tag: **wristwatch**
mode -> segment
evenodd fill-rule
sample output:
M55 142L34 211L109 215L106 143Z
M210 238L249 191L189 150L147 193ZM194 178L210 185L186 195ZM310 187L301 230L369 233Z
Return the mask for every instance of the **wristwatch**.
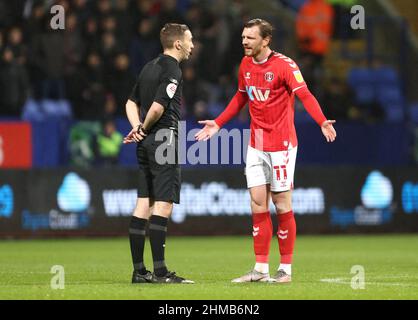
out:
M144 137L145 136L149 133L144 129L144 128L142 123L141 122L138 126L137 131L137 133Z

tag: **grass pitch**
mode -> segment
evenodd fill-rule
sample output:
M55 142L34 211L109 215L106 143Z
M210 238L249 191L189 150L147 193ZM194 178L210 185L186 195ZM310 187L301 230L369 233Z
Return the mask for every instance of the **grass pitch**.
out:
M233 284L229 281L253 268L252 238L248 237L169 237L166 246L166 260L169 267L180 275L195 280L195 285L176 285L130 284L132 270L128 238L12 241L0 240L0 299L120 299L195 300L230 299L234 300L249 299L260 300L283 299L418 299L418 235L380 235L376 236L298 236L293 267L293 283L284 285L255 283ZM65 272L65 289L53 291L50 284L53 276L50 272L53 265L63 265ZM351 285L352 277L351 268L356 265L363 266L365 273L365 289L353 289ZM273 239L271 248L270 271L274 273L279 258L277 240ZM145 263L152 271L152 264L149 243L146 243Z

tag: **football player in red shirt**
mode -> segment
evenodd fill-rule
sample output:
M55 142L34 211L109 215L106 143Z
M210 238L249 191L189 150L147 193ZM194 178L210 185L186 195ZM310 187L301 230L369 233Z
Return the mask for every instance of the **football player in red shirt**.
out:
M251 134L247 153L245 173L251 198L254 249L256 261L254 268L251 272L231 281L236 283L254 281L283 283L291 282L291 266L296 233L296 225L291 203L297 148L297 138L294 123L294 99L296 94L308 112L320 127L327 141L334 142L337 133L333 127L334 120L327 120L314 96L310 92L296 63L285 55L272 51L269 46L271 42L273 29L270 23L261 19L253 19L245 24L242 34L242 41L245 55L240 64L238 79L238 90L224 111L214 120L198 121L205 126L194 136L198 140L207 140L218 132L223 125L236 115L248 101L251 120ZM280 263L275 276L269 277L269 249L273 231L269 209L270 197L275 205L278 222L278 239L280 254Z

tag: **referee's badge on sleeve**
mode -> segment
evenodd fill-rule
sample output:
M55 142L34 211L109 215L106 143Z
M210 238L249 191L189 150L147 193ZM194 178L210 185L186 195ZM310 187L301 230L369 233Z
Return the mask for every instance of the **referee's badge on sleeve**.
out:
M166 92L169 97L169 98L173 98L174 95L176 91L177 87L177 85L173 83L169 83L166 88Z

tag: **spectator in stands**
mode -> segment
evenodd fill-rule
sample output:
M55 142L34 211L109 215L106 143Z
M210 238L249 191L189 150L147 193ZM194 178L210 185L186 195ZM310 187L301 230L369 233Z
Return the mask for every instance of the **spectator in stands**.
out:
M109 119L104 120L102 130L97 136L97 141L96 139L97 147L97 158L98 164L107 166L116 165L118 162L118 157L121 149L123 138L122 134L117 131L115 124L113 120L108 118Z
M135 8L136 16L134 20L135 25L138 25L140 21L144 20L142 19L155 18L158 14L158 5L155 1L151 0L135 0ZM154 36L157 36L159 31L156 27L155 30Z
M177 5L177 1L175 0L161 0L160 3L161 7L158 15L158 19L157 28L158 30L162 27L167 23L174 22L181 24L185 23L185 19L182 14L178 11L176 7Z
M116 115L117 111L117 107L114 96L111 94L107 94L104 108L104 114L103 118L106 119L114 119Z
M23 8L25 4L25 1L15 1L1 0L0 3L0 28L8 28L16 24L20 24L23 17L22 12L23 14Z
M46 16L46 12L44 7L42 3L37 2L33 5L31 13L28 19L25 24L25 36L29 42L30 43L35 35L41 34L44 30Z
M3 31L0 28L0 55L1 55L4 49L5 44L4 39Z
M102 33L110 33L115 34L117 29L117 23L116 19L113 15L109 15L104 17L100 19L100 25Z
M318 95L318 80L321 76L321 68L323 59L328 51L332 33L334 12L332 7L324 0L308 0L301 8L297 15L296 24L296 31L299 48L303 57L301 65L305 76L311 84L312 91Z
M193 34L194 38L199 39L201 36L202 30L202 25L201 23L203 14L203 10L201 6L196 2L195 2L190 5L185 15L186 22L192 31L193 29Z
M208 110L208 103L202 100L198 100L193 106L193 116L196 121L204 120L209 118L210 116Z
M97 19L94 17L89 17L86 21L84 25L83 34L83 39L88 51L90 52L95 51L99 51L100 45L100 40L98 28Z
M73 104L74 112L79 119L91 120L94 119L100 119L103 115L103 107L105 103L104 73L104 69L102 60L99 54L94 51L87 56L87 63L80 81L82 84L78 104Z
M296 29L299 45L302 52L313 56L322 57L327 53L332 32L333 20L334 12L331 6L324 1L326 0L308 0L301 8L297 16L296 25Z
M110 0L98 0L97 2L96 0L95 16L99 17L97 18L102 18L108 16L110 16L112 13L112 4Z
M154 19L150 18L145 18L138 23L135 36L132 39L130 45L129 53L131 64L131 71L133 74L137 74L147 62L148 57L156 56L160 51L160 44L158 41L158 37L154 35L156 27L155 26L156 24Z
M107 73L111 73L112 69L113 61L116 56L119 52L119 47L116 39L114 33L108 32L107 32L102 35L100 47L100 54L103 61L104 66L106 74Z
M2 114L10 116L20 116L24 104L28 95L29 83L26 71L23 65L19 63L18 59L14 56L13 52L10 48L6 48L3 52L0 61L0 108Z
M70 164L74 166L87 168L95 163L96 155L96 138L99 133L101 129L100 122L98 121L79 121L71 127L70 132L69 138L70 154Z
M219 37L218 33L220 33L217 22L218 22L217 17L209 11L205 11L205 13L202 17L201 24L201 34L198 40L203 48L211 48L211 50L200 50L199 57L196 65L197 69L198 77L211 82L216 82L218 78L219 74L221 70L219 68L222 64L214 63L208 63L208 61L219 61L218 57L219 55L217 46L217 42Z
M74 14L70 14L66 16L66 25L64 35L64 45L63 49L65 57L65 73L67 77L71 77L76 71L81 62L84 55L84 43L79 30L78 25L78 17Z
M185 106L185 112L187 116L193 116L194 112L194 107L196 103L199 99L206 101L209 99L209 94L206 89L206 88L200 79L196 77L195 68L190 64L186 62L183 69L183 106Z
M49 21L46 21L45 31L43 33L34 35L32 44L31 45L31 54L32 64L37 75L41 83L41 98L48 99L63 99L65 96L64 74L65 70L65 51L57 48L64 48L65 42L64 33L60 32L57 32L50 27Z
M65 57L65 89L66 87L65 97L73 103L78 103L83 89L82 84L82 71L80 67L84 58L85 46L79 26L79 20L77 15L73 13L66 16L66 27L64 31L64 47L63 49ZM73 110L77 107L73 106Z
M88 0L73 0L71 4L71 11L77 16L78 20L78 21L81 25L84 24L90 15L91 14L90 9L88 5Z
M351 28L349 27L351 16L350 10L352 6L358 4L358 0L327 0L328 3L332 5L335 14L334 19L334 31L333 33L334 37L338 39L342 37L342 36L351 37L355 36L356 32Z
M327 109L327 114L328 114L331 119L346 120L349 118L349 113L353 118L357 113L350 109L355 108L352 100L353 94L349 89L347 85L341 80L335 77L330 79L329 84L325 88L325 89L321 104L323 104Z
M25 45L23 43L23 37L21 28L15 26L10 29L8 36L7 46L12 52L16 63L20 65L22 65L26 64L27 49Z
M114 60L114 70L110 74L108 81L108 88L112 93L115 98L116 103L117 107L117 115L123 115L126 113L125 108L126 97L130 96L131 89L135 83L135 78L129 70L129 57L125 54L118 54Z
M116 8L115 19L117 28L116 30L116 34L122 47L126 51L129 47L130 40L133 32L134 26L134 16L131 11L129 7L130 2L127 0L116 0Z
M186 21L193 31L195 47L192 58L183 67L184 85L184 105L188 116L194 116L196 103L200 100L207 102L209 114L218 113L218 106L231 98L231 88L235 89L237 67L242 57L241 35L243 21L249 20L245 2L238 0L229 1L217 6L214 12L206 2L166 0L161 1L149 0L60 0L8 1L2 0L0 4L0 26L4 33L0 37L0 58L3 70L10 72L15 69L16 63L20 63L22 67L14 83L24 83L23 72L30 75L31 92L35 99L50 98L58 99L65 98L70 100L76 119L101 119L108 103L107 94L114 96L116 109L120 110L121 100L132 79L130 73L137 74L150 56L156 56L161 49L158 40L159 24L169 20ZM297 20L298 41L303 57L300 61L301 67L314 92L318 92L321 62L327 50L332 27L333 10L326 2L331 3L335 8L351 6L355 0L306 0L304 5L300 7ZM341 97L343 83L328 87L324 97L332 112L335 105L336 117L380 119L383 111L377 103L359 108L349 108L345 114L335 101L341 100L340 106L348 104ZM50 14L48 8L51 3L64 5L66 12L66 31L49 30ZM7 46L12 52L13 67L5 61L3 52ZM304 2L285 0L286 4ZM23 29L13 27L20 21ZM8 96L1 91L2 99ZM50 48L64 48L56 51ZM184 10L179 11L179 3ZM7 87L12 85L3 83Z

